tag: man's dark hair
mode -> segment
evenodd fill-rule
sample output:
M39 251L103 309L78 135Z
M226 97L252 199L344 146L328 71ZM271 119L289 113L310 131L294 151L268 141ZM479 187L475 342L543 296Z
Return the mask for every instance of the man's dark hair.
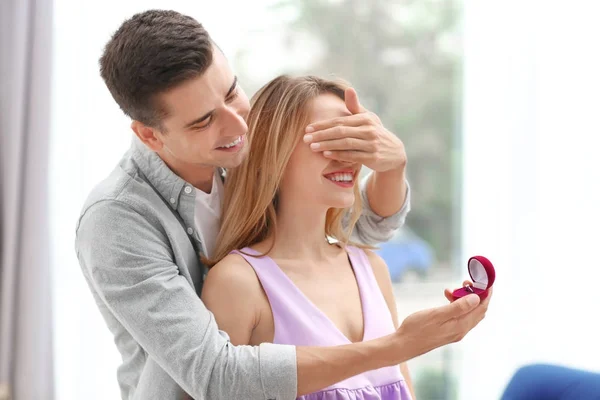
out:
M100 73L114 99L126 115L147 125L162 129L161 119L169 112L157 100L157 95L169 90L185 81L203 74L212 62L213 52L213 43L208 33L200 23L191 17L170 10L150 10L134 15L122 24L106 45L100 61Z

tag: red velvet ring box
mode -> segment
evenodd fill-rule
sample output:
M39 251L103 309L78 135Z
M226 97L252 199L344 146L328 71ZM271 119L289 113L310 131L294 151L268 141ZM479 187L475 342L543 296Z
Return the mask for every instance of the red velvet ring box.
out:
M485 299L488 295L488 289L491 288L495 280L495 270L492 263L485 256L472 256L468 262L468 270L474 286L463 287L455 290L452 294L455 299L457 299L473 293L477 294L481 300Z

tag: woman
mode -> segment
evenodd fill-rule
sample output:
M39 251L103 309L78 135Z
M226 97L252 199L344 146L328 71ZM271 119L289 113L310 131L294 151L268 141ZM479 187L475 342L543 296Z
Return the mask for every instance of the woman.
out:
M264 342L299 345L328 346L373 339L392 333L398 326L395 302L387 266L376 254L350 242L350 233L362 210L357 182L361 165L329 160L320 153L314 152L301 140L305 126L312 122L349 115L344 100L346 85L313 77L294 78L282 76L270 82L255 95L248 120L250 144L249 156L243 164L229 173L226 182L223 219L214 259L203 289L202 299L215 316L220 328L228 333L232 343L257 345ZM307 400L319 399L402 400L414 398L406 364L368 372L346 380L319 392L303 396Z

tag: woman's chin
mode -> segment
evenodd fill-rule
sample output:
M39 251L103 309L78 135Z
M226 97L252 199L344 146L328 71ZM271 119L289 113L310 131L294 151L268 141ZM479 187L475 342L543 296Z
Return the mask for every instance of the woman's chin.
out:
M353 193L344 194L346 193L341 193L329 199L328 204L329 208L349 208L353 206L355 201L355 197Z

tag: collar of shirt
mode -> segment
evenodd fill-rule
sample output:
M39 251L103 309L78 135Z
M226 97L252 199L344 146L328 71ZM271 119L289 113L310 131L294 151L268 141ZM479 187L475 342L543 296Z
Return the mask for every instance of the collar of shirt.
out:
M131 152L133 161L136 163L139 170L145 177L148 183L163 199L180 218L184 228L193 240L197 250L202 249L200 233L195 228L195 209L196 191L192 185L185 181L172 171L156 153L148 148L134 135ZM225 171L222 167L217 169L222 179L225 177Z
M134 136L132 147L132 158L153 187L157 190L163 199L168 202L173 210L177 210L182 195L190 196L195 199L195 191L193 186L174 173L155 152L147 148L138 138ZM225 169L219 167L218 172L223 180L226 174Z

